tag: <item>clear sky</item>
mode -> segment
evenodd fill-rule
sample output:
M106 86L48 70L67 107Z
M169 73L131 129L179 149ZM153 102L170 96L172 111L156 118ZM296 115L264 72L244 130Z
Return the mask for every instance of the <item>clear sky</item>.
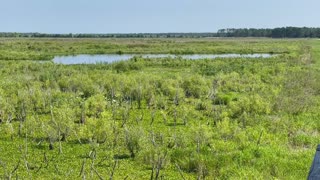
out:
M0 32L30 32L53 33L130 33L149 32L153 33L158 32L214 32L222 28L240 28L244 27L261 28L268 28L288 26L299 26L320 27L320 0L0 0Z

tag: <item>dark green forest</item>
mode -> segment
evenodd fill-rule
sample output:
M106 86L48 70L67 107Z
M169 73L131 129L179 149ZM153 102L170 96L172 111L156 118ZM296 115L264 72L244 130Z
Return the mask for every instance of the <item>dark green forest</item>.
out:
M232 28L230 29L222 29L218 31L217 36L218 37L258 37L279 38L319 38L320 36L320 28L315 28L301 27L303 28L297 27L281 27L283 28L265 29L253 29L255 28L247 29L249 28L237 29Z

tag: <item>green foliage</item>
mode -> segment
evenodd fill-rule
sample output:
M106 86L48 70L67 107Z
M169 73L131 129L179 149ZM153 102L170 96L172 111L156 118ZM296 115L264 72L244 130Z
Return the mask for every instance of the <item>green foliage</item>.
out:
M135 158L136 154L137 154L141 147L140 146L140 139L143 134L143 131L142 133L141 129L132 128L130 129L125 129L125 143L126 147L130 154L131 159L132 158Z
M107 103L106 98L101 94L96 94L96 95L89 97L85 102L85 108L87 113L86 114L87 116L92 117L98 118L100 117L102 112L105 110Z
M82 139L90 142L105 143L109 137L112 130L111 127L112 127L110 121L111 116L109 115L104 115L103 119L88 118L86 121L85 125L79 128L79 135L81 138Z
M61 65L28 61L0 61L0 175L5 180L13 177L31 179L77 179L81 178L94 179L104 178L123 179L210 179L262 179L266 177L273 179L304 179L307 175L316 146L319 142L319 97L320 93L319 78L319 41L297 40L244 39L228 40L197 39L169 40L159 39L132 40L124 39L102 40L84 39L78 40L18 39L8 40L0 39L1 46L5 52L1 57L11 57L10 52L14 55L12 59L27 59L36 52L46 55L92 53L115 53L119 51L126 53L160 53L173 52L182 53L265 52L272 51L276 53L289 52L286 54L264 59L231 58L221 59L186 60L177 58L161 58L153 59L136 57L129 61L106 64L82 65Z

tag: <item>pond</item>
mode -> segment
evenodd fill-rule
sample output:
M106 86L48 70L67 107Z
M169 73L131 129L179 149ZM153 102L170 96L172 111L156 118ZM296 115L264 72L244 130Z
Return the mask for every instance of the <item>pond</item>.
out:
M201 59L205 59L226 58L242 58L240 57L247 58L269 58L275 56L271 54L198 54L182 55L160 54L145 54L141 55L135 54L121 54L123 55L115 54L105 54L103 55L86 55L64 56L58 56L54 57L53 61L54 63L70 65L71 64L87 64L106 63L110 63L118 61L127 60L131 59L135 56L140 56L144 58L165 58L167 57L176 58L180 57L184 59L196 60Z

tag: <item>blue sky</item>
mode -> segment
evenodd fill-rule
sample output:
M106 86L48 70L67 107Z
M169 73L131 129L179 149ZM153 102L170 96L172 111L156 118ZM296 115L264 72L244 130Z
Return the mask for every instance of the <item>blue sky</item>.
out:
M158 32L214 32L221 28L236 28L247 27L260 28L290 26L301 26L320 27L320 12L318 9L320 6L320 0L210 0L0 0L0 32L30 32L53 33L130 33L149 32L153 33Z

